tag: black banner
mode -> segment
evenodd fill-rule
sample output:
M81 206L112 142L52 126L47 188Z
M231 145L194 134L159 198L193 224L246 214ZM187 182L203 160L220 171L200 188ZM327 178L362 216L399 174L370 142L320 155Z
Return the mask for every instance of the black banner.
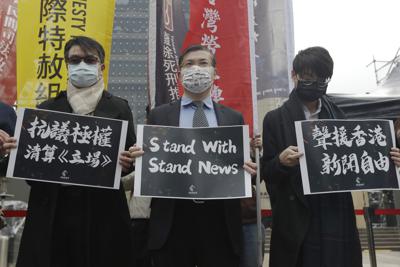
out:
M293 21L292 6L291 1L283 0L271 0L267 1L255 1L255 29L257 37L256 42L256 59L257 81L257 99L260 100L268 98L285 98L289 96L292 86L290 77L291 67L291 62L294 57L294 44Z
M249 151L248 126L239 126L208 128L185 128L138 125L138 144L145 151L144 155L136 160L135 185L135 196L144 196L178 198L207 199L251 197L251 185L250 176L242 167L245 161L249 159Z
M35 109L18 109L18 116L15 135L18 141L18 147L11 152L7 173L8 177L20 178L30 180L88 186L111 188L119 189L121 168L118 162L119 154L125 147L127 125L127 121L108 119L90 116L85 116Z
M296 122L296 132L299 151L306 154L300 158L300 164L304 193L309 194L329 192L382 189L399 189L398 171L390 157L390 149L395 146L394 130L392 121L386 120L365 120L361 121L351 120L312 120Z
M182 0L163 0L159 1L154 1L150 4L149 29L149 101L151 108L166 103L179 99L178 78L178 61L182 44L187 31L187 27L182 7Z

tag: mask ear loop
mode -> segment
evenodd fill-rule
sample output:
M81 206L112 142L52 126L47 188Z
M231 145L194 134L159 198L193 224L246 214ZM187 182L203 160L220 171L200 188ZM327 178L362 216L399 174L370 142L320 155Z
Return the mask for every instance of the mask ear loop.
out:
M100 70L98 70L98 80L99 82L102 78L103 80L103 71L105 70L105 66L104 63L99 63L100 65Z

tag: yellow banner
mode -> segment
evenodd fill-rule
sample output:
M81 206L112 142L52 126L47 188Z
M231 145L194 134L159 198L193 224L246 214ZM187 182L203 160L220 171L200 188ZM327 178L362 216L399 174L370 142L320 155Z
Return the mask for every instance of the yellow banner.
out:
M67 71L64 59L64 45L71 37L83 35L95 39L105 48L106 57L104 77L107 85L114 16L115 0L60 0L56 1L48 0L19 0L18 7L17 56L17 106L22 107L34 107L43 101L56 96L62 90L66 90L67 80Z

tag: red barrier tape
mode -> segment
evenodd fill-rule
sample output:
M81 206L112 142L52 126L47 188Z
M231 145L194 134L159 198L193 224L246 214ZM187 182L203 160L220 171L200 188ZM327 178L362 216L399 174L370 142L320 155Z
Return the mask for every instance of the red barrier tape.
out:
M3 210L4 217L25 217L27 212L25 211L27 210L5 210L4 212ZM400 215L400 209L377 209L374 211L376 215ZM272 212L271 210L263 209L261 213L263 217L268 217L272 216ZM356 209L355 212L356 215L364 215L364 211L361 209Z
M400 215L400 209L378 209L376 210L375 211L375 215Z
M4 210L3 213L4 217L25 217L27 213L27 211L25 210Z
M400 209L377 209L375 210L374 211L375 215L400 215ZM270 210L263 209L261 212L263 217L267 217L272 216L272 211ZM364 211L361 209L356 209L355 212L356 215L364 215Z

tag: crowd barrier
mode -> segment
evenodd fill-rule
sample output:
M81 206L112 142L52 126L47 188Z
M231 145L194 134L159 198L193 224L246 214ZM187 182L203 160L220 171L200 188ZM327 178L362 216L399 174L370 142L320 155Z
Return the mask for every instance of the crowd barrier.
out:
M371 218L375 215L400 215L400 209L377 209L369 207L366 207L362 209L356 209L355 214L360 216L364 216L366 224L368 240L368 244L370 260L370 266L375 267L377 266L375 246L374 236ZM26 210L3 210L3 216L7 218L21 218L26 216L27 212ZM268 217L272 216L272 211L264 208L261 212L263 217ZM4 243L2 247L4 248Z

